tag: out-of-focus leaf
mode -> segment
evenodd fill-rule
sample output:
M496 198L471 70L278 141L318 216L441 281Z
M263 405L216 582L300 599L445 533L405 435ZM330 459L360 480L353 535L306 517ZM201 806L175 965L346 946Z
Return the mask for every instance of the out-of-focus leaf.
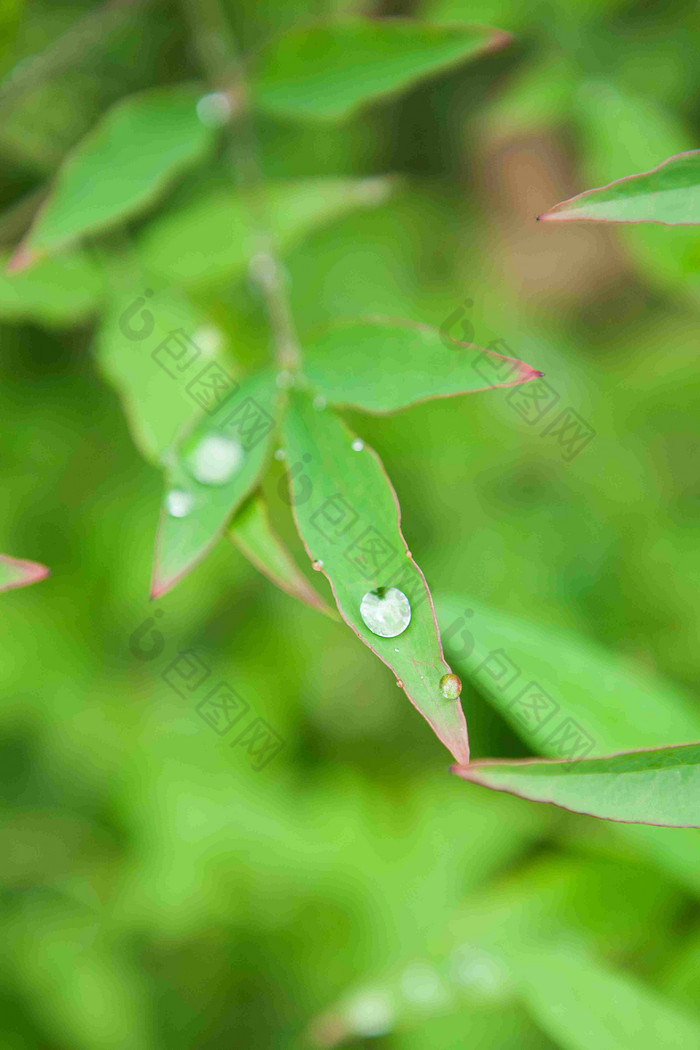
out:
M700 827L700 744L689 744L681 747L623 753L605 758L587 759L579 762L542 760L488 761L453 768L454 772L465 780L497 790L505 791L534 801L552 803L569 810L610 820L674 827Z
M234 191L217 189L153 221L140 238L138 249L143 265L151 272L164 279L190 285L217 284L243 272L255 250L256 234L244 202ZM314 229L356 208L376 206L388 198L392 189L392 180L382 177L365 179L320 178L284 183L270 183L266 191L267 215L278 249L285 250Z
M133 277L114 291L97 335L96 350L99 367L119 393L134 442L146 459L156 463L184 425L234 381L231 364L218 358L215 344L222 341L222 334L210 324L207 316L176 288L148 287L144 277L140 283Z
M151 597L159 597L176 583L205 555L225 528L227 522L258 482L268 454L274 422L276 396L275 375L270 371L264 371L235 384L224 401L210 413L205 413L194 426L162 455L166 476L166 487L155 551Z
M42 564L28 560L18 559L0 553L0 591L27 586L40 581L50 575L50 570Z
M649 171L619 179L606 186L584 192L555 206L540 216L540 220L555 221L583 220L617 222L652 222L668 225L689 225L700 224L700 150L694 150L670 158Z
M425 400L523 383L542 374L524 363L496 352L452 340L447 327L440 331L429 326L388 318L371 317L335 324L313 338L304 347L304 373L316 390L330 402L377 413L394 411Z
M535 1021L565 1050L681 1050L700 1045L700 1020L631 975L616 972L596 961L561 950L547 953L523 953L520 969L521 993Z
M469 760L466 726L459 699L446 699L440 692L440 679L451 670L444 661L431 598L425 579L408 550L400 528L400 515L397 498L376 453L365 445L331 411L315 410L308 395L295 393L283 426L288 462L303 469L290 469L293 508L297 525L310 557L329 579L341 615L358 636L393 671L413 704L430 724L441 741L462 762ZM369 629L359 612L363 596L380 588L397 588L410 600L411 620L403 632L393 637L381 637Z
M351 20L290 30L269 43L253 65L252 78L254 97L261 107L279 116L300 119L325 120L342 119L372 100L397 93L415 82L509 42L508 33L486 27L458 23L442 26L397 19Z
M78 238L111 227L145 208L154 201L180 171L195 164L211 143L213 132L198 119L196 105L200 92L193 84L172 88L159 88L127 98L110 109L95 129L79 143L60 169L50 193L28 234L17 250L10 265L19 269Z
M238 548L251 563L278 587L293 597L337 620L338 616L323 600L302 574L289 551L272 527L266 502L262 496L254 494L236 515L229 529L229 536Z
M102 300L103 290L101 276L86 254L80 250L73 250L68 253L44 260L28 271L17 273L6 273L9 254L0 254L0 317L12 321L34 320L51 325L68 324L82 320L96 311Z

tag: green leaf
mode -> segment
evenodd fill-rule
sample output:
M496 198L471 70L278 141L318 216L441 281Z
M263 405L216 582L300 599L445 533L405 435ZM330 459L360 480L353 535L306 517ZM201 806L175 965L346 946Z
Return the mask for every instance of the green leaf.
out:
M452 768L456 774L468 781L535 801L552 803L572 811L611 820L674 827L700 827L700 744L689 744L680 747L623 753L605 758L587 759L579 762L542 760L488 761Z
M370 317L332 325L304 344L304 373L316 390L330 402L377 413L394 411L425 400L523 383L542 374L522 362L470 344L456 342L449 333L449 320L441 330L408 321L378 317Z
M700 1045L700 1019L684 1010L635 977L608 968L601 963L561 950L523 953L520 969L520 991L535 1021L564 1050L683 1050Z
M40 581L50 575L50 570L45 566L36 562L14 558L0 553L0 591L27 586Z
M469 679L478 691L488 698L518 733L538 753L558 758L577 758L624 749L669 746L700 737L700 715L680 690L628 659L607 650L592 641L545 625L528 622L470 599L438 596L436 602L446 649L460 677Z
M97 336L96 353L101 371L118 392L134 443L146 459L156 464L181 430L199 411L206 402L207 387L218 375L222 385L235 379L229 362L220 358L210 345L224 342L222 333L210 323L208 317L181 292L174 288L161 289L132 274L123 286L114 291Z
M152 273L166 280L188 285L213 285L232 278L244 271L256 249L256 234L246 207L240 196L230 190L216 189L153 221L138 240L138 252L143 265ZM266 204L269 224L278 247L283 252L314 229L356 208L375 206L384 202L392 192L393 182L387 178L352 179L332 178L315 178L306 180L269 184L266 191Z
M401 529L397 498L375 451L361 444L343 422L329 411L317 411L306 394L293 393L283 428L295 519L309 556L329 579L341 616L369 648L392 669L410 699L459 762L469 761L466 724L458 699L445 699L439 689L441 678L450 671L444 660L430 594L424 576L408 551ZM363 596L381 587L396 587L410 599L411 619L407 628L396 637L380 637L368 629L359 612Z
M224 530L226 523L257 484L267 459L271 441L277 397L274 372L263 371L234 385L223 402L205 415L162 456L166 472L166 489L156 544L151 597L159 597L183 577L208 551Z
M201 92L194 84L154 89L125 99L110 109L93 131L80 142L61 167L48 197L29 232L15 254L12 266L17 270L80 237L112 227L143 210L155 201L179 172L194 165L203 155L212 140L213 131L201 124L195 107Z
M278 587L293 597L336 620L338 616L323 600L302 574L289 551L272 527L267 504L261 495L255 494L244 505L236 515L229 529L229 536L245 557L262 573Z
M88 256L80 250L74 250L69 253L42 261L30 270L17 273L6 273L9 254L0 253L0 318L14 322L28 320L37 321L50 325L62 325L81 321L97 311L102 301L103 289L101 275Z
M553 221L583 220L633 223L650 222L668 225L692 225L700 223L700 150L693 150L670 158L649 171L619 179L606 186L584 192L555 206L540 216L540 220Z
M253 65L252 78L254 97L261 107L276 115L298 119L325 120L344 119L359 107L378 98L395 94L416 82L509 42L509 34L485 27L458 23L442 26L397 19L379 20L347 20L290 30L270 42Z

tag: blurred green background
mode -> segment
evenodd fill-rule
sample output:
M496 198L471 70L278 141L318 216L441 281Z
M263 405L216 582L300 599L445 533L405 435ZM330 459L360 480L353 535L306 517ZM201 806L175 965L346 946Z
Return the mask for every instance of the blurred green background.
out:
M450 758L380 663L350 633L277 591L226 541L157 605L163 650L147 661L133 654L129 639L155 612L148 596L152 549L163 479L134 446L119 400L91 354L101 311L101 254L89 245L80 279L36 280L20 296L0 277L2 472L1 551L49 565L49 580L2 596L2 766L3 1048L56 1050L277 1048L332 1041L334 1021L311 1022L347 994L351 1046L537 1049L558 1046L519 998L501 948L578 945L700 1016L700 877L674 856L682 832L649 829L664 863L607 825L475 788L445 774ZM484 345L497 338L536 369L596 432L590 444L568 463L555 441L517 416L503 389L421 405L389 418L352 417L351 423L380 453L401 499L405 535L434 592L463 595L535 622L571 629L660 674L697 699L700 467L697 352L700 299L700 236L691 229L537 226L535 215L576 192L649 167L698 143L698 5L584 0L570 6L509 0L371 4L245 0L227 5L238 40L250 52L277 30L312 17L349 13L488 23L514 32L514 44L328 129L259 120L260 157L270 179L397 174L391 199L316 224L285 253L291 302L300 332L333 317L382 312L440 326L464 305L454 332ZM30 0L0 6L0 236L6 256L21 237L58 162L112 103L138 89L202 77L181 9L162 0L116 5ZM284 750L262 771L215 733L161 677L168 664L188 648L238 691L285 741ZM262 364L269 352L261 301L245 277L196 292L196 307L221 331L232 368ZM476 692L465 689L463 700L476 756L526 754L524 745ZM224 170L215 150L202 171L186 174L123 235L136 244ZM266 486L285 535L295 543L277 464ZM190 252L206 256L208 244L199 237Z

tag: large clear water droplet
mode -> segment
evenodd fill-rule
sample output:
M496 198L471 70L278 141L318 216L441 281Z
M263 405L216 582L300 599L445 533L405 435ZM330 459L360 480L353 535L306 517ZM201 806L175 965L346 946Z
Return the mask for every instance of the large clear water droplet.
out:
M166 508L169 515L176 518L185 518L190 512L194 504L194 497L189 493L183 490L177 489L173 489L168 492L166 496Z
M361 616L365 624L373 634L383 637L394 637L404 632L410 623L411 617L411 607L408 599L403 592L394 587L381 587L376 590L366 593L362 599L360 609Z
M458 676L452 673L447 673L440 680L439 686L442 696L446 699L455 700L460 696L462 688L462 683Z
M223 435L212 434L201 439L187 457L187 465L194 478L202 484L211 485L223 485L235 474L242 464L243 460L243 451L239 443Z

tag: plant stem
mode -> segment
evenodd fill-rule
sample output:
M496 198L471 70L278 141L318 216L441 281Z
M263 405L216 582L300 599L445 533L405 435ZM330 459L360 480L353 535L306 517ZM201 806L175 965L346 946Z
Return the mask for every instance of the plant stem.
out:
M260 288L264 299L273 339L275 360L281 369L295 371L301 366L300 350L285 284L284 272L278 258L267 218L265 182L258 158L255 131L243 65L237 44L220 0L183 0L185 14L191 26L195 44L208 80L214 90L224 95L231 108L230 118L225 123L229 159L236 173L237 182L249 211L255 230L256 249L250 261L249 272Z

